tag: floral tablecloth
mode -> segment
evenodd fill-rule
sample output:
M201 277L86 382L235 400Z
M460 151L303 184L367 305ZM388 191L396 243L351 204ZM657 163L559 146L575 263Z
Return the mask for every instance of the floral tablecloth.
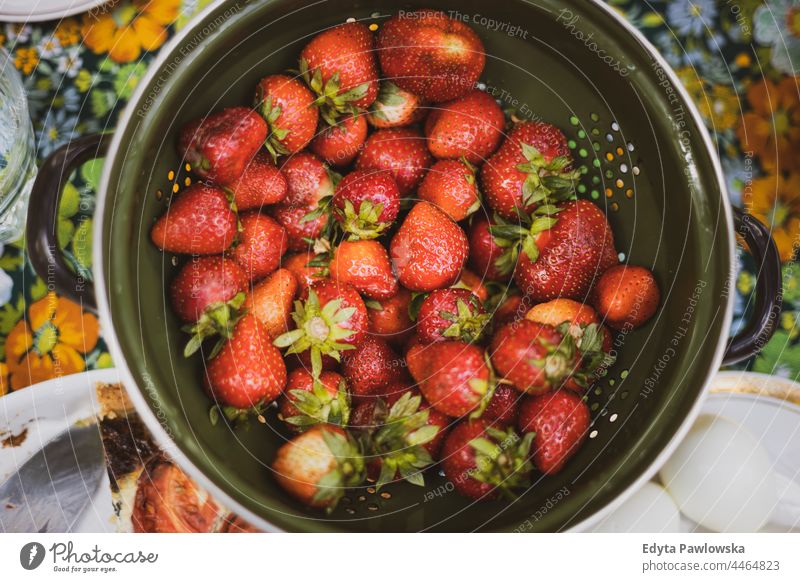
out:
M749 369L796 378L800 375L800 274L793 257L800 230L800 0L671 0L667 1L609 0L611 4L647 35L675 69L696 102L721 151L731 199L736 204L746 203L758 218L771 225L784 262L785 305L779 330L757 358L745 364ZM90 13L32 26L0 23L0 39L25 79L40 160L75 136L112 129L138 81L161 46L210 0L118 0ZM0 395L60 375L113 365L99 332L97 319L68 300L53 295L27 262L22 241L4 246L0 252ZM66 189L59 214L58 238L72 266L90 276L92 212L102 160L82 166ZM742 253L737 285L736 328L743 319L754 285L754 264Z

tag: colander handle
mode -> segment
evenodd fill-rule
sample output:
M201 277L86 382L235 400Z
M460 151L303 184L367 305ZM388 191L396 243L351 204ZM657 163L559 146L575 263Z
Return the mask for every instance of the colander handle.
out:
M734 208L734 216L737 233L745 240L758 268L756 283L754 312L744 329L729 341L723 361L723 365L730 365L747 359L757 354L771 338L776 329L782 306L782 280L780 255L772 238L768 227L741 209Z
M41 165L32 188L26 226L27 251L33 268L49 288L81 305L83 309L93 312L97 311L94 288L92 282L71 270L60 251L57 235L59 204L64 187L73 171L88 160L104 157L111 139L111 134L94 134L75 139L52 153Z

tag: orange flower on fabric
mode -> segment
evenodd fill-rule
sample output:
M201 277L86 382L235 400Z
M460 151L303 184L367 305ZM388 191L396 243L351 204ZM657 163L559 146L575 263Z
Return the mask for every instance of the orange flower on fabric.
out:
M8 366L4 363L0 361L0 396L6 395L9 391L8 380Z
M173 23L178 17L181 0L123 0L98 17L89 12L83 17L82 32L85 44L96 54L108 53L109 58L118 63L128 63L138 59L142 51L153 51L162 46L168 37L166 27Z
M97 318L91 314L82 312L80 306L73 302L50 293L28 308L28 317L18 322L8 335L6 343L6 362L10 375L10 388L15 390L53 378L84 371L86 365L83 355L93 350L98 341L99 329Z
M772 234L781 256L781 260L785 262L791 260L795 250L800 244L800 172L794 172L786 177L775 175L768 176L754 180L749 191L745 191L743 202L746 208L750 208L752 215L771 227Z
M785 77L777 84L770 80L758 81L749 88L746 96L753 110L743 114L742 124L738 127L738 136L744 149L753 151L760 159L765 169L779 171L800 170L800 102L798 87L800 77Z

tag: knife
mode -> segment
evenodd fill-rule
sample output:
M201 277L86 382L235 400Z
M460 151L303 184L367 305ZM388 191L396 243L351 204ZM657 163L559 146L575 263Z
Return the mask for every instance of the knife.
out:
M0 486L0 533L70 532L100 486L105 470L102 442L97 425L74 426L51 440Z

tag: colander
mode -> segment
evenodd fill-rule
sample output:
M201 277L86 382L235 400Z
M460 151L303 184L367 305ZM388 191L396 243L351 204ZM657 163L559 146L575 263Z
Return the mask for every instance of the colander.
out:
M36 269L66 295L93 309L96 304L114 361L122 372L141 417L169 454L217 498L264 530L340 531L556 531L587 528L654 472L693 422L707 381L720 365L752 355L770 338L780 306L780 262L768 231L754 219L729 207L715 147L678 80L648 42L604 3L586 0L393 2L340 0L226 0L209 6L162 49L137 88L113 136L90 136L67 145L43 166L32 200L27 243ZM184 339L164 293L178 266L173 256L163 255L149 242L148 231L172 194L191 180L174 149L178 129L186 122L225 106L250 103L256 82L264 75L294 68L299 51L316 33L352 18L380 27L392 13L419 8L437 8L472 25L486 46L485 88L521 118L544 119L565 129L577 164L587 167L579 187L580 196L593 200L608 213L622 260L653 268L664 297L656 317L644 327L617 338L617 363L588 395L593 420L587 443L558 476L535 476L533 485L514 500L475 502L460 497L434 467L426 476L426 488L393 483L378 491L370 486L349 493L331 516L310 511L288 498L271 477L269 463L287 435L275 420L234 430L222 422L212 427L199 381L202 362L181 356ZM55 249L56 196L72 168L84 159L107 155L95 219L94 244L95 284L75 279ZM733 301L731 291L737 231L761 266L750 324L732 342L728 341Z

